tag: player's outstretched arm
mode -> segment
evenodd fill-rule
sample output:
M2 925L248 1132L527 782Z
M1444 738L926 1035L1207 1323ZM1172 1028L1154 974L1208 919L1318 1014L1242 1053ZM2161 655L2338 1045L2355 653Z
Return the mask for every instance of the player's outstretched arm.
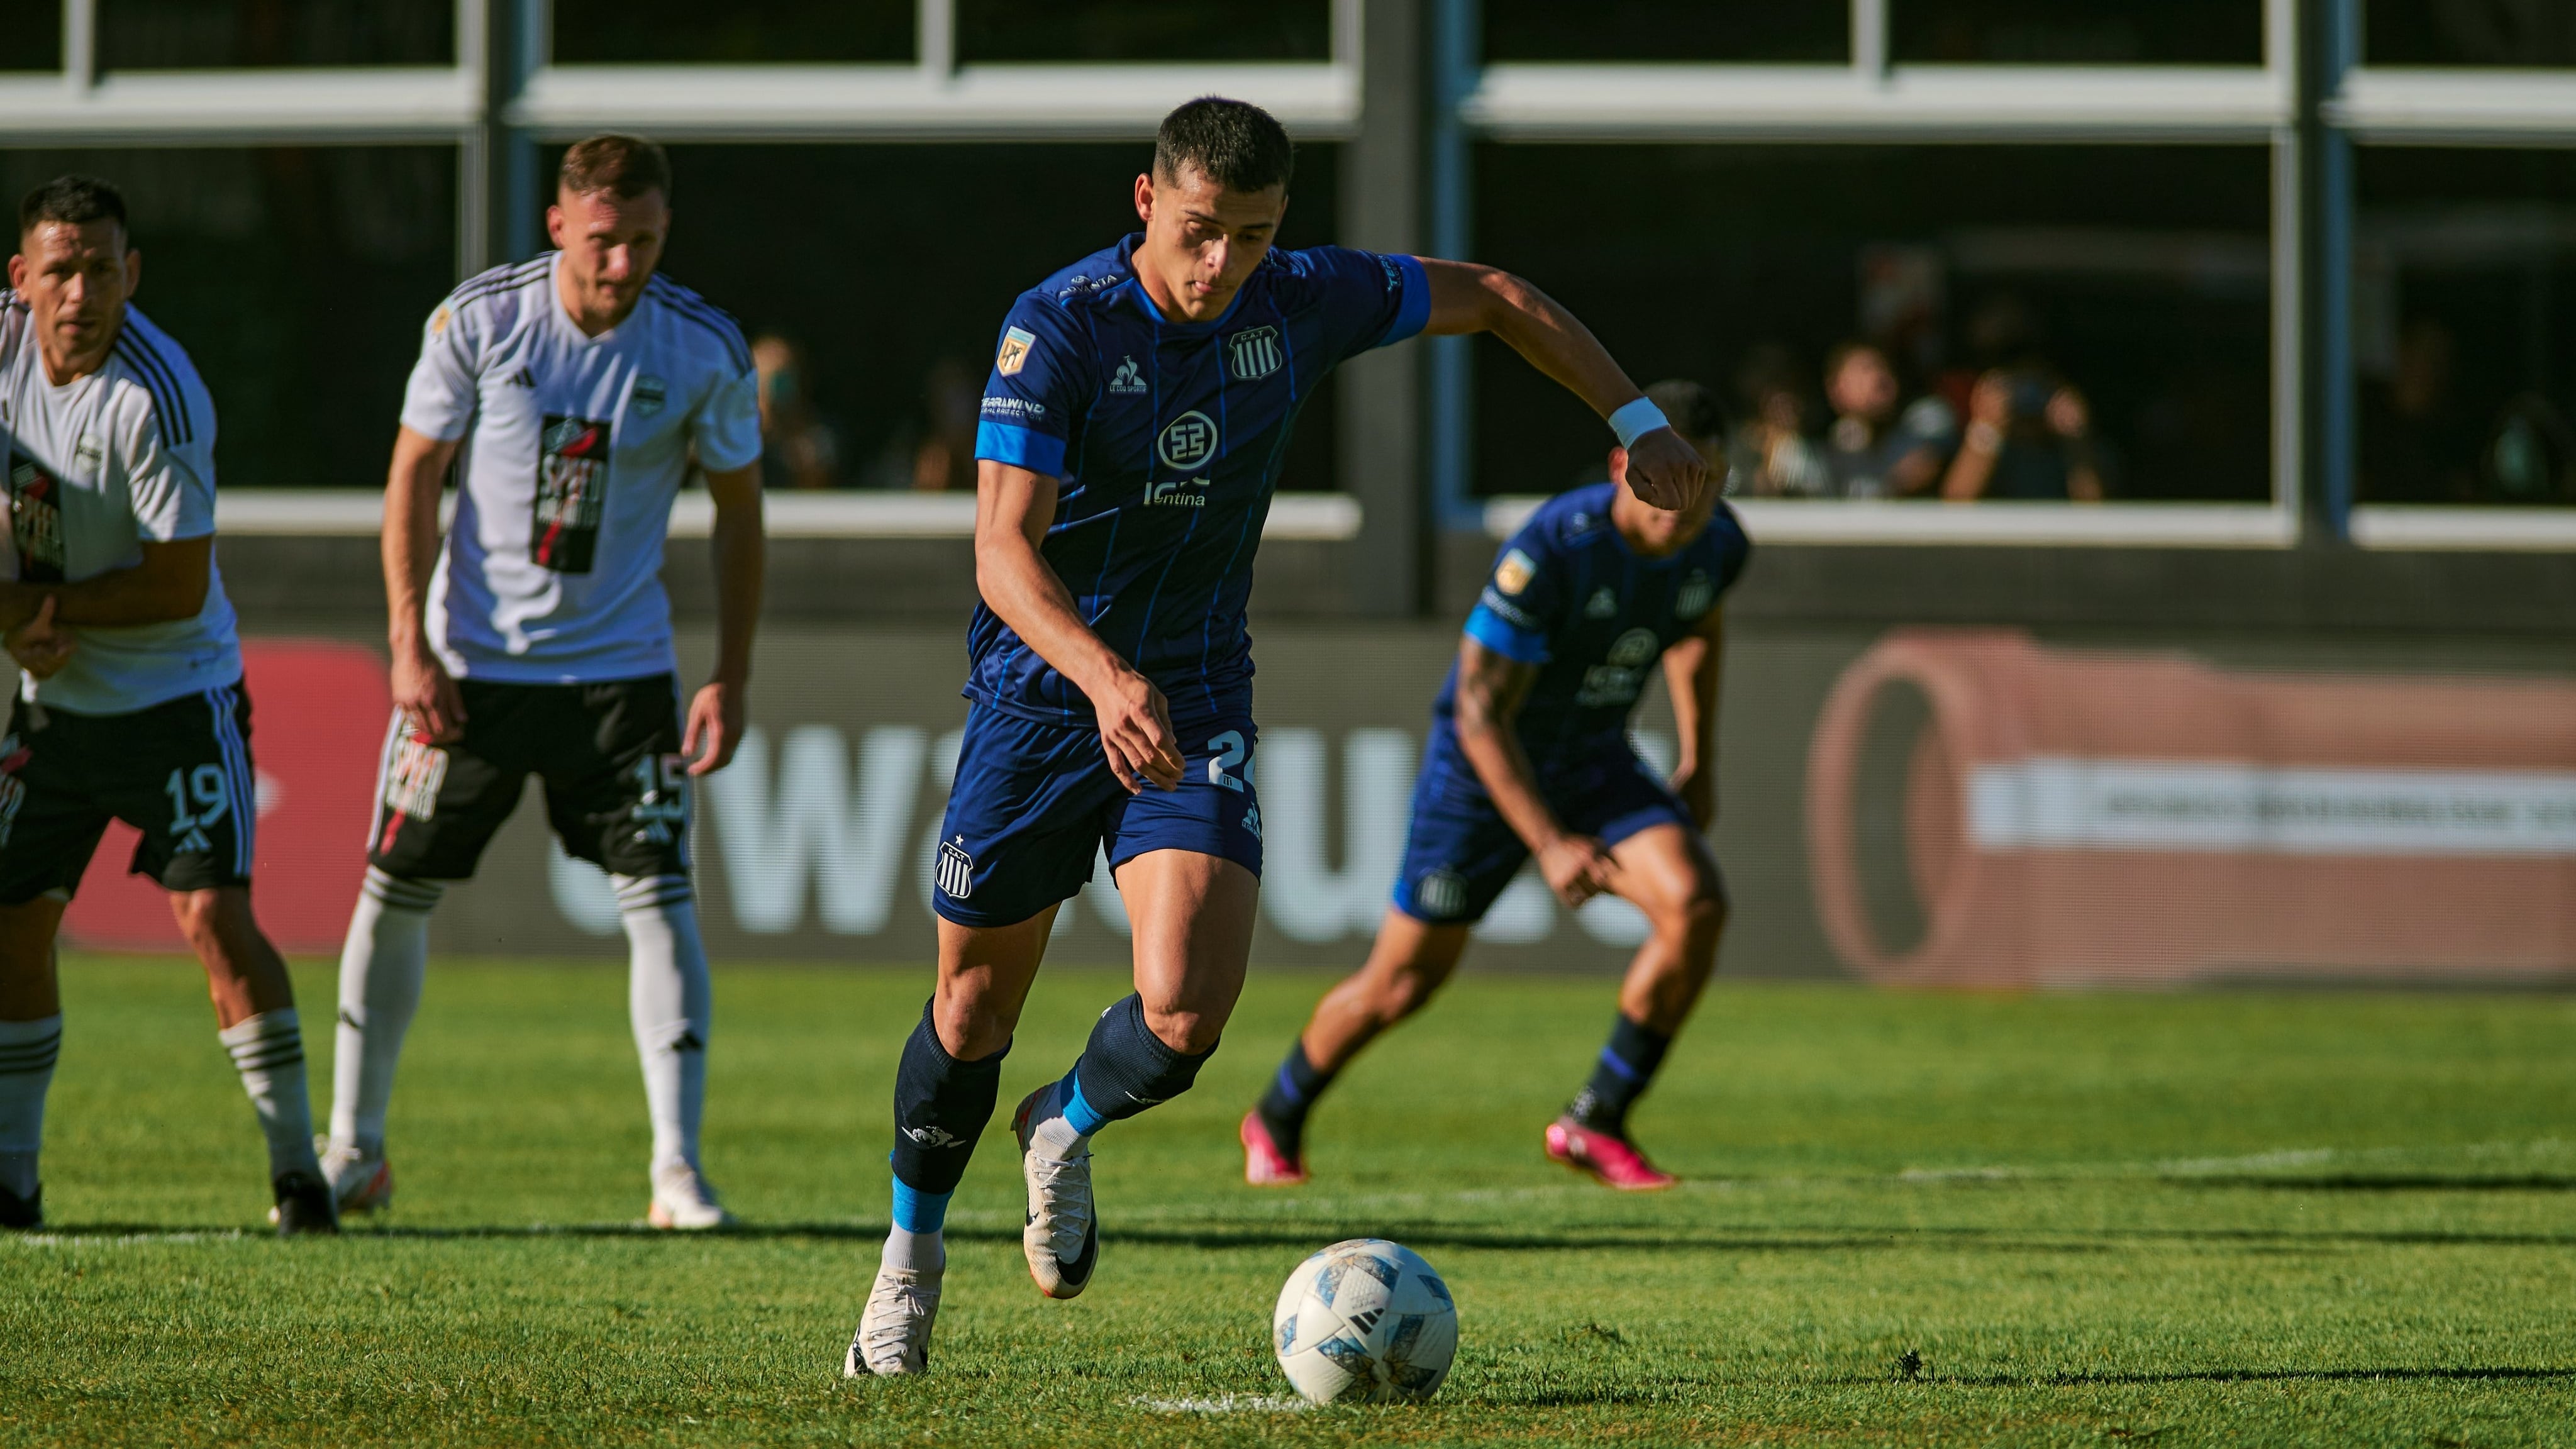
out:
M460 737L465 719L460 690L430 649L426 636L425 599L440 545L438 506L444 480L460 445L457 440L441 441L402 426L398 432L387 483L381 545L389 613L390 680L394 705L435 742L450 742Z
M1461 642L1455 718L1459 742L1478 778L1508 824L1532 851L1551 889L1569 909L1610 888L1615 866L1597 838L1566 833L1537 789L1535 773L1512 725L1539 673L1538 666L1519 662L1467 635Z
M1582 322L1531 283L1504 271L1480 265L1420 258L1430 286L1429 335L1494 334L1540 371L1570 390L1607 421L1645 396ZM1708 484L1705 466L1695 450L1668 427L1659 423L1650 431L1620 438L1631 455L1627 483L1639 499L1659 508L1677 511L1695 502Z
M980 459L975 547L978 588L987 607L1091 701L1112 770L1131 793L1140 792L1139 776L1165 790L1177 789L1184 764L1163 693L1111 649L1084 622L1069 591L1039 551L1056 509L1058 480L1018 466Z
M1717 719L1722 692L1723 625L1722 609L1712 608L1692 634L1673 643L1662 658L1679 737L1677 765L1669 784L1687 806L1700 831L1711 829L1717 818Z
M712 544L718 597L719 625L718 657L712 678L695 694L688 709L682 752L691 758L688 773L699 777L728 765L746 728L748 680L765 570L763 503L758 464L736 470L707 473L706 480L715 515Z

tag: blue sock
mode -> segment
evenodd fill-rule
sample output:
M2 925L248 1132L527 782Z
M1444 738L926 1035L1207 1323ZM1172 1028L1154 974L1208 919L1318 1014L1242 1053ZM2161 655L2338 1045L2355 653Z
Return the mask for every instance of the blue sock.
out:
M1070 1071L1058 1084L1057 1093L1058 1112L1078 1135L1086 1138L1097 1132L1109 1120L1084 1099L1076 1071Z
M913 1188L898 1178L892 1179L892 1223L896 1228L912 1233L937 1233L943 1231L945 1214L953 1194L948 1192L929 1193Z

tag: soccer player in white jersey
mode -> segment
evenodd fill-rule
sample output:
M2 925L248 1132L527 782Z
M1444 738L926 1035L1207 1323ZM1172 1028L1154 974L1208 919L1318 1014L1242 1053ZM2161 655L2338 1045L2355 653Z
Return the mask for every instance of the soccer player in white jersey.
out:
M567 852L611 874L631 949L630 1011L652 1127L650 1221L689 1230L726 1223L697 1155L712 992L693 905L686 840L690 781L728 763L741 733L763 562L757 384L748 348L732 318L654 271L670 225L670 170L662 148L636 137L603 134L566 151L547 225L558 250L468 280L432 313L407 391L387 489L384 541L394 699L363 888L343 953L333 1111L325 1164L343 1211L383 1207L392 1197L384 1134L397 1057L423 988L429 914L447 881L466 878L533 773L543 782L550 824ZM714 676L689 701L683 727L668 604L658 577L673 499L690 468L702 469L714 506L720 637ZM442 549L437 503L452 463L459 501Z
M332 1200L315 1157L300 1029L285 965L254 921L249 890L257 815L249 717L234 618L214 562L214 408L185 352L126 302L141 277L120 194L102 180L64 176L25 197L0 309L0 420L10 523L0 593L0 628L26 676L0 748L0 1227L34 1227L42 1218L38 1163L44 1108L62 1034L54 942L63 914L112 817L142 832L130 869L160 883L206 972L220 1030L266 1133L277 1224L283 1234L336 1231Z

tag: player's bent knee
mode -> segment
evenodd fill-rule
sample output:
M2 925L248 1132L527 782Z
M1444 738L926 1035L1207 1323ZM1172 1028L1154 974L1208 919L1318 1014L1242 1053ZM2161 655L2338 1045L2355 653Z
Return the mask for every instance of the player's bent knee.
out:
M1226 1021L1225 1015L1182 1010L1166 1011L1148 1011L1144 1015L1145 1024L1155 1038L1174 1051L1188 1056L1200 1056L1212 1050L1219 1043Z

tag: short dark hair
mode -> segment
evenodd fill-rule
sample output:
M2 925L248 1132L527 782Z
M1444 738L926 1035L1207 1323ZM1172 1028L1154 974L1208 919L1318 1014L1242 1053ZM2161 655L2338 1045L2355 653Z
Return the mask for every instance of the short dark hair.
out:
M603 133L578 141L565 151L558 175L560 188L578 196L607 191L627 200L658 190L668 202L672 188L671 168L664 148L647 138L621 133Z
M1654 384L1646 389L1647 396L1663 413L1674 429L1686 438L1693 440L1726 439L1731 433L1730 421L1721 403L1711 390L1696 382L1684 379L1668 379Z
M98 178L81 175L63 175L39 186L24 195L19 208L19 236L44 223L82 225L104 220L115 222L121 232L127 230L127 212L123 196L113 184Z
M1249 103L1208 95L1188 102L1168 114L1158 128L1153 162L1156 177L1175 180L1183 167L1190 167L1228 190L1256 192L1287 185L1293 172L1294 147L1282 125L1266 111Z

